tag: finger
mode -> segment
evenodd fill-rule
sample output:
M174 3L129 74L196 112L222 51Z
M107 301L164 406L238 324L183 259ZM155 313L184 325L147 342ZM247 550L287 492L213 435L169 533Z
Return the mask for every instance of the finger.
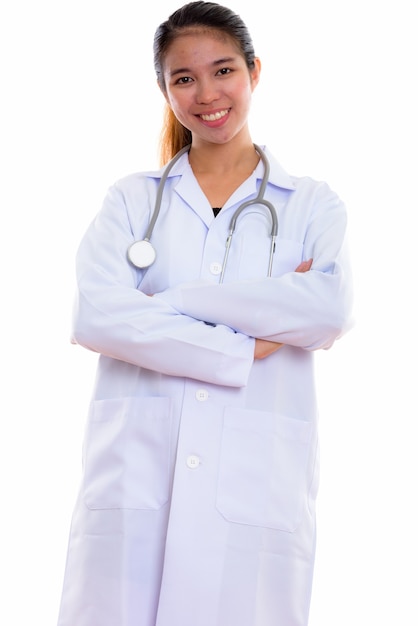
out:
M299 273L303 273L309 271L311 268L313 261L313 259L309 259L309 260L301 262L298 266L295 271Z

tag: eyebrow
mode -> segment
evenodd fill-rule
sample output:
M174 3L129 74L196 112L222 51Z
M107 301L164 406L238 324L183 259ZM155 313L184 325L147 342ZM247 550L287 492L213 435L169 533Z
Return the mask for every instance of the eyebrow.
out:
M212 64L213 67L217 67L226 63L230 63L235 61L236 57L227 57L216 60ZM184 68L178 68L170 72L170 77L173 77L177 75L182 74L188 73L192 71L191 69L187 67L182 67Z

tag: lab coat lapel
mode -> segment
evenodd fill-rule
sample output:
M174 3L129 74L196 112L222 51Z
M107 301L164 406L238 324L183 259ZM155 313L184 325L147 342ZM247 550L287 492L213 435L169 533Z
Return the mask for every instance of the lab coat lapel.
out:
M209 227L214 218L213 209L210 205L207 198L203 192L188 162L179 162L179 168L173 168L173 175L177 175L181 174L181 178L175 187L175 190L180 196L204 222ZM232 194L223 207L223 212L238 202L242 202L257 193L257 176L251 176ZM263 169L259 170L261 178L263 173Z
M177 167L173 174L174 175L181 173L181 177L175 187L175 191L190 207L202 220L209 227L214 218L213 210L208 201L191 169L187 156L186 155L179 165L182 171L177 171Z
M168 177L181 175L178 182L174 187L175 191L190 207L202 220L208 228L214 219L213 211L194 174L188 160L188 155L184 154L173 167ZM264 170L264 166L261 159L254 174L245 181L230 197L223 208L224 212L230 207L235 205L238 202L243 202L247 199L257 194L257 181L263 178ZM291 190L295 188L293 180L285 171L266 148L263 146L269 160L270 166L270 171L269 182L279 187Z

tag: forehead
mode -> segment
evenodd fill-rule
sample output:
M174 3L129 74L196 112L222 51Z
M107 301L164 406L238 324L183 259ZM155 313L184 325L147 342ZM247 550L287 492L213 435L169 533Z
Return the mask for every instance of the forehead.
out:
M243 56L238 44L233 37L224 32L212 28L196 27L189 27L183 30L174 38L165 51L163 65L166 67L180 58L184 59L189 58L191 60L200 57L203 59L213 51L214 55L229 53L228 56L234 56L238 55Z

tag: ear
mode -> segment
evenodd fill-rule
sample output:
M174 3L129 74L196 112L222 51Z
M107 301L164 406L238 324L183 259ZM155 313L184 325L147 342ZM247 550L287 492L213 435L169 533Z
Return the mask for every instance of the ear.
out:
M250 74L252 86L252 90L254 90L258 83L260 79L261 67L261 62L259 58L255 56L254 61L254 67L251 71L250 69Z

